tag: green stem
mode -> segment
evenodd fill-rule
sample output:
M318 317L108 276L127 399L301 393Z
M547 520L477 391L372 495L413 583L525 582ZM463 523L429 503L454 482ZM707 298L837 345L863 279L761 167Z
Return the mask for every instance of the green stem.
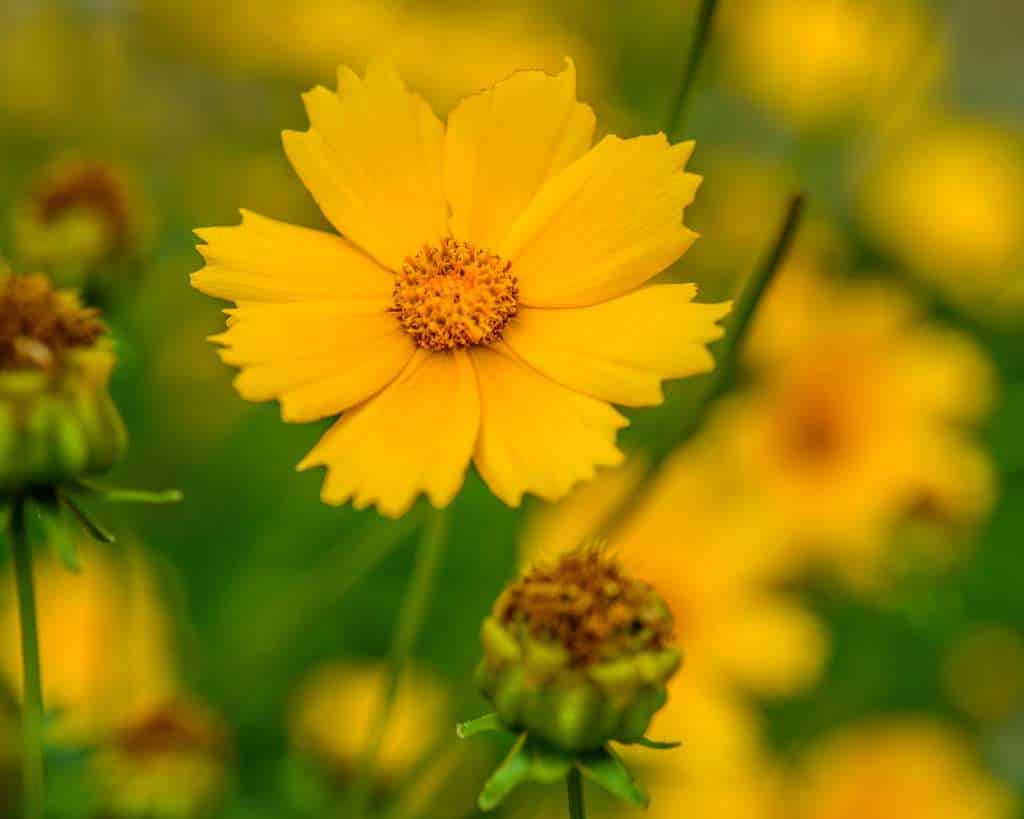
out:
M670 138L680 125L684 117L699 68L702 62L708 46L715 12L718 0L704 0L699 10L693 41L686 66L676 95L666 121L665 132Z
M422 536L412 577L401 608L390 651L388 672L383 693L372 722L364 755L353 789L348 814L355 819L361 819L366 813L371 798L373 772L396 700L403 672L412 653L423 623L444 549L448 525L448 516L444 510L436 510L432 516Z
M569 819L585 819L586 815L581 774L578 768L573 767L567 779L568 805L569 815Z
M756 312L765 292L781 267L791 247L801 220L804 206L804 196L798 193L790 199L785 216L776 239L769 252L749 278L732 312L725 336L722 340L715 369L691 412L687 414L671 446L657 453L644 475L619 506L612 511L601 527L601 534L610 540L618 533L657 478L664 463L672 452L689 442L703 427L717 403L734 384L741 354Z
M24 805L23 810L25 819L42 819L44 815L43 718L43 703L35 596L31 548L27 535L24 496L18 496L13 503L10 521L10 538L14 561L18 601L22 652L23 700L22 722L24 751L23 756Z

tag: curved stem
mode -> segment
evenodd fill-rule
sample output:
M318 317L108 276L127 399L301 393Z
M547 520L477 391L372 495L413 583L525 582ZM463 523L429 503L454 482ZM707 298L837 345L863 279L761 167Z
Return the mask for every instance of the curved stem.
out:
M370 802L373 772L395 703L404 669L413 651L425 617L438 568L443 554L448 526L448 518L445 510L436 510L432 516L422 536L412 577L401 608L391 647L388 672L382 695L372 722L363 759L353 788L348 815L360 819L365 815Z
M671 453L691 440L703 427L716 404L734 383L741 353L750 330L754 316L765 292L785 260L799 227L805 202L803 194L797 194L790 199L784 219L774 243L759 266L753 271L736 303L725 336L722 340L717 363L711 377L693 410L687 414L671 446L658 453L645 473L618 507L613 510L601 526L601 534L611 540L632 514L637 504L658 477L662 466Z
M24 819L41 819L44 815L43 708L41 673L31 548L27 536L25 514L25 498L19 495L13 503L10 521L10 538L14 561L19 611L22 657L23 697L22 722L24 751L23 755L24 805Z
M568 805L569 819L585 819L586 814L585 809L581 774L578 768L573 767L567 779Z
M680 125L685 113L700 65L706 52L710 37L713 19L717 4L717 0L703 0L698 15L693 42L690 51L688 61L681 79L680 85L665 123L665 133L670 139Z

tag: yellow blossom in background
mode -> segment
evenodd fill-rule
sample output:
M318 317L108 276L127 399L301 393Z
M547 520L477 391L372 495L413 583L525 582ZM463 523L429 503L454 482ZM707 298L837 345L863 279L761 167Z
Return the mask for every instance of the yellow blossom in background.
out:
M913 817L932 819L1008 819L1015 814L1014 803L1009 791L984 772L966 744L955 734L939 724L905 717L853 728L829 740L810 754L800 776L793 781L788 811L783 815L797 819L847 819L865 817L872 819L906 819Z
M971 438L968 430L986 414L993 393L992 368L970 337L923 322L915 306L899 292L880 284L834 285L811 269L789 266L777 282L758 316L749 348L756 384L723 404L710 431L721 457L731 461L736 476L801 547L828 561L855 585L872 585L882 579L893 557L889 539L893 525L916 518L937 523L948 535L983 518L992 504L992 469L987 457Z
M992 123L941 120L926 121L915 133L893 142L871 169L859 191L861 222L878 243L915 274L969 309L987 316L1018 315L1024 307L1024 188L1024 139Z
M0 9L0 111L4 112L5 124L14 121L40 126L61 123L72 111L74 104L66 90L74 85L74 34L66 19L57 9L47 6L28 11L23 5L5 3Z
M176 674L171 651L171 626L161 601L153 571L138 548L123 548L116 554L80 541L77 545L83 570L81 574L71 573L56 557L38 557L35 568L44 701L58 716L53 728L53 739L74 743L99 741L127 719L134 718L167 699L177 690ZM8 569L0 611L0 675L13 692L21 692L21 662L18 612L12 573Z
M673 611L678 642L684 655L683 668L669 686L668 704L655 718L648 735L659 740L683 740L683 747L651 761L644 751L631 752L642 765L667 766L667 778L693 777L696 782L709 782L708 800L720 782L723 794L761 759L760 727L747 693L770 697L789 695L815 681L825 656L825 639L817 621L795 600L777 588L794 566L785 543L760 523L763 516L747 506L748 500L737 495L731 477L720 469L713 452L696 445L677 453L610 545L632 572L652 583ZM522 551L527 561L556 554L578 544L581 532L592 537L602 531L602 522L636 482L640 467L606 472L599 480L574 490L561 504L539 511L527 529Z
M294 747L337 776L347 778L354 774L362 758L372 722L377 710L387 669L384 665L337 663L324 666L312 672L295 693L291 706L289 733ZM413 669L405 672L394 709L381 745L375 773L384 783L396 784L432 749L442 735L452 733L448 692L442 682L425 670Z
M225 0L212 7L202 3L203 26L195 26L196 4L174 0L142 0L144 18L151 23L152 36L167 38L171 32L175 49L187 44L216 57L217 61L247 70L281 71L304 77L328 77L339 63L364 65L372 59L388 60L412 86L422 90L431 103L448 108L463 97L526 66L556 70L566 54L573 54L588 80L587 93L594 94L601 90L600 59L586 39L525 4L487 5L453 8L388 0L375 0L371 3L316 0L285 5L264 0Z
M225 333L215 337L225 361L242 369L235 386L250 401L280 400L284 420L301 423L344 413L299 466L328 468L321 499L332 504L376 505L383 515L401 516L422 491L440 508L457 494L471 459L490 489L507 504L516 506L527 491L551 501L622 456L614 439L627 420L610 405L643 406L662 402L661 381L710 370L714 363L705 345L722 334L717 323L729 305L695 303L696 287L683 284L642 286L683 254L697 236L681 223L701 179L683 170L694 143L671 145L663 135L604 139L591 148L596 118L589 107L576 101L573 64L557 76L526 70L463 102L449 115L447 128L390 67L374 62L363 79L343 67L337 93L318 86L304 97L312 126L305 132L284 132L285 150L295 169L341 236L292 226L244 211L241 226L199 230L206 266L192 277L194 286L207 294L235 301Z
M834 126L853 120L878 120L898 109L918 102L942 75L946 58L941 36L926 10L917 0L775 0L731 0L723 5L722 42L727 49L733 81L771 112L782 115L801 128Z
M225 766L228 749L226 730L216 715L195 703L173 698L123 722L90 760L100 791L105 815L126 819L194 819L209 815L224 793L228 783Z

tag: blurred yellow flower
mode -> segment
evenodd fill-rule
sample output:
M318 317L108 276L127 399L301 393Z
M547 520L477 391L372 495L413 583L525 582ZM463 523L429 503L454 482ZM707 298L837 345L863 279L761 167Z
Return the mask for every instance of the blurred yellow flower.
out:
M748 507L749 499L738 496L731 477L721 469L715 455L698 443L676 454L615 537L613 547L632 572L652 583L669 605L675 618L677 639L684 656L683 669L669 686L669 703L655 719L649 734L656 739L684 739L682 747L664 758L678 778L683 772L694 777L729 781L761 757L758 719L745 694L752 692L768 697L789 695L814 681L824 660L825 640L819 624L798 602L777 588L794 566L785 543L762 525L763 515ZM558 553L579 544L580 534L593 536L616 503L630 491L641 470L628 468L606 472L599 480L577 489L558 505L540 510L524 534L523 553L527 561Z
M888 150L867 176L860 193L859 208L863 224L881 246L918 276L969 308L988 315L1019 314L1024 307L1024 199L1024 140L995 125L969 122L932 121Z
M116 554L94 547L83 539L77 545L83 569L81 574L70 573L59 560L48 556L37 558L35 570L45 705L57 715L52 731L54 740L74 743L99 741L128 719L134 718L170 697L176 689L169 620L159 598L155 577L138 548L123 548ZM8 571L0 608L0 674L8 686L20 696L21 662L17 607L12 574Z
M747 0L724 4L722 43L728 48L734 81L768 109L785 117L799 127L826 127L857 119L876 120L918 99L941 75L947 58L936 28L917 0L816 0L812 4L801 0Z
M880 285L832 285L811 269L789 266L769 294L754 328L750 356L757 378L754 386L723 404L710 432L737 477L800 546L829 561L850 580L863 586L880 580L891 558L888 536L895 524L914 517L937 523L947 532L984 516L992 502L992 469L986 454L969 438L968 427L984 415L992 398L993 374L987 360L968 336L924 323L913 305L900 293Z
M169 700L121 725L117 731L90 760L99 785L106 815L128 819L191 819L208 815L223 794L227 785L225 762L228 751L226 732L216 715L197 704L178 700Z
M701 179L683 171L694 143L671 146L662 134L624 140L608 136L591 149L595 118L589 107L577 102L572 62L557 76L526 70L461 103L443 125L421 98L410 93L394 70L374 62L363 79L343 67L336 93L319 86L305 96L311 130L284 133L285 152L329 220L345 237L304 229L245 212L241 226L198 230L207 266L193 276L193 285L205 293L236 302L225 333L215 337L225 361L242 369L235 386L249 400L280 399L284 420L303 423L345 412L299 467L328 466L321 498L331 504L375 505L388 516L403 515L421 491L439 508L458 493L471 458L494 494L515 506L527 491L554 500L601 465L618 464L617 431L628 423L610 404L641 406L661 403L661 381L708 370L714 365L705 345L722 334L717 324L729 305L693 303L696 287L681 284L641 286L683 254L697 236L681 223Z
M912 817L935 819L1008 819L1015 813L1010 792L985 773L960 738L940 725L922 720L892 719L884 722L855 728L830 740L810 755L802 776L793 783L790 810L785 815L800 819L849 819L854 816L875 819L905 819Z
M387 672L386 665L335 663L316 669L295 692L290 713L289 734L294 747L335 776L344 779L354 775L364 754L372 722L377 710ZM405 672L380 750L374 772L382 787L395 785L433 749L440 737L454 733L447 690L442 682L425 670L415 668Z
M409 83L422 90L432 103L447 108L463 97L525 66L557 70L565 54L575 54L589 82L588 92L595 93L601 88L599 56L583 37L553 22L551 14L538 13L521 3L505 8L489 5L448 8L434 4L416 6L400 0L375 0L371 3L312 0L283 6L270 0L223 0L213 6L202 2L203 26L194 25L197 4L175 0L143 0L144 15L156 35L165 37L178 48L186 44L215 56L219 66L226 64L247 70L283 70L304 78L329 75L339 63L363 65L373 58L388 60Z

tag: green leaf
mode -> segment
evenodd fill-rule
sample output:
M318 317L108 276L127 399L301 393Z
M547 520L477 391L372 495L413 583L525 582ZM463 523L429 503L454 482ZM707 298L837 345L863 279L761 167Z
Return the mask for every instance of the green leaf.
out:
M644 737L631 744L636 745L653 750L671 750L680 747L681 742L677 741L671 741L667 742L657 741Z
M636 806L646 808L649 802L648 796L635 782L623 763L615 753L607 747L601 750L582 755L576 763L585 777L614 795Z
M80 573L81 569L72 535L69 527L63 518L60 505L55 500L52 502L38 501L33 505L42 525L43 534L47 542L67 569L75 573Z
M529 778L531 767L530 755L526 748L527 734L522 734L502 763L485 784L478 800L478 805L482 811L490 811L497 807L508 795L513 790Z
M497 714L491 713L481 717L457 725L456 729L457 735L460 739L466 739L479 734L483 733L507 730L504 725L500 720Z
M183 493L177 489L154 491L110 487L106 487L81 478L77 483L77 487L83 490L98 495L103 501L118 503L131 503L160 505L177 503L183 500Z
M98 523L92 519L71 497L66 494L61 494L60 499L74 515L87 531L93 539L101 543L110 544L115 542L115 537Z

